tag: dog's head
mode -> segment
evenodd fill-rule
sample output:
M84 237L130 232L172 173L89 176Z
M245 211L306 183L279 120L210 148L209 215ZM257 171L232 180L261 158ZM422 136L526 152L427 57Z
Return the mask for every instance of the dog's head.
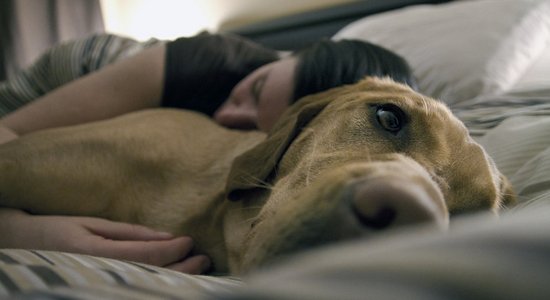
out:
M333 241L363 236L405 224L430 223L445 228L451 215L480 210L498 211L501 206L514 200L510 187L481 146L473 141L464 125L441 103L421 95L406 86L395 83L388 79L368 78L357 84L338 88L302 99L287 110L265 141L238 158L234 164L228 179L226 195L240 216L230 215L232 219L226 229L232 241L228 241L230 266L233 271L240 272L280 255Z

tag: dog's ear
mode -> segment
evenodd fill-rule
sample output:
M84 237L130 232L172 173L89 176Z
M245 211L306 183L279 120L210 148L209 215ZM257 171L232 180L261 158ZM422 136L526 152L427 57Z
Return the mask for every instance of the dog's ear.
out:
M264 188L269 177L276 172L277 165L289 146L295 138L301 131L319 112L323 110L333 97L329 97L332 93L325 93L304 97L291 106L286 111L271 131L266 140L250 150L237 157L233 164L229 174L226 186L226 198L233 201L240 200L242 192L253 189Z

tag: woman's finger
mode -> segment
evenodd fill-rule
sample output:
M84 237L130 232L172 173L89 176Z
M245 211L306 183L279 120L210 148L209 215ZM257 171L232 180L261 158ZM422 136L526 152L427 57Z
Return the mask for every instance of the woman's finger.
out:
M180 261L188 256L192 252L193 244L191 237L180 237L168 240L146 241L120 241L105 239L98 237L89 242L90 247L88 250L95 255L108 257L118 259L122 259L145 263L157 266L165 266Z
M144 226L133 224L112 221L96 218L82 218L82 225L86 227L92 233L103 237L109 239L123 241L140 241L163 240L172 239L173 235L169 233L165 232L156 231L150 228Z
M207 256L203 255L196 255L187 258L179 262L175 263L165 266L167 268L177 271L190 274L202 274L207 272L211 267L211 260Z

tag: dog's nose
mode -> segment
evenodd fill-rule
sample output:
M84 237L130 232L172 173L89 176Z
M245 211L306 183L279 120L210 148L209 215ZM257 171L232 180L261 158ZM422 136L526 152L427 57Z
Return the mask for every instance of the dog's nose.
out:
M422 223L431 223L441 228L446 228L448 225L448 214L441 194L431 186L426 186L408 181L380 179L374 179L358 183L355 188L352 200L352 208L358 220L366 227L376 230L388 229L404 225L412 225Z

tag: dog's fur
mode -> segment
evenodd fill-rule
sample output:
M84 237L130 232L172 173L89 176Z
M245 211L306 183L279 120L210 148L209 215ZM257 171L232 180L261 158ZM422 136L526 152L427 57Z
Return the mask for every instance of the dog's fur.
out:
M481 147L472 140L463 124L441 103L418 94L409 88L386 79L368 78L357 84L338 88L302 99L288 109L269 136L256 132L241 132L220 127L204 116L187 111L162 109L139 112L100 122L33 133L0 147L0 206L24 209L30 213L97 216L125 222L138 223L194 238L198 252L209 254L217 271L239 273L263 263L273 257L318 244L366 235L394 225L427 221L445 227L451 214L483 209L496 211L505 203L514 201L510 186ZM399 215L383 218L387 224L376 224L378 216L369 216L385 207L385 201L390 201ZM380 108L399 116L398 131L380 119Z

